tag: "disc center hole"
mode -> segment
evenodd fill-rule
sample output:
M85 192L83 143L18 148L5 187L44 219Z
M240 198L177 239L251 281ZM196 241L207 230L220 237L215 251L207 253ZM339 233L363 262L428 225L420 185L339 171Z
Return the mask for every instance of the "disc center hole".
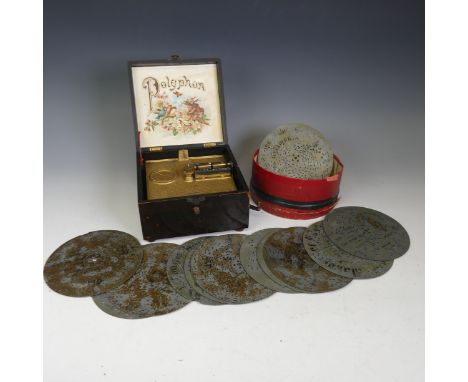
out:
M84 258L84 262L90 264L95 264L99 261L101 257L101 253L97 251L93 252L92 252L89 254Z

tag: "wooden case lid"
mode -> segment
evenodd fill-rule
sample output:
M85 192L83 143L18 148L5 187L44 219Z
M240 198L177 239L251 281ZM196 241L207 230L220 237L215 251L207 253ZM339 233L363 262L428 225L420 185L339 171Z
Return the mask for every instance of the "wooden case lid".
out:
M134 121L137 132L137 144L139 149L151 151L183 147L197 147L221 145L227 142L220 60L216 58L189 60L181 60L176 55L170 60L165 60L138 62L130 62L129 65Z

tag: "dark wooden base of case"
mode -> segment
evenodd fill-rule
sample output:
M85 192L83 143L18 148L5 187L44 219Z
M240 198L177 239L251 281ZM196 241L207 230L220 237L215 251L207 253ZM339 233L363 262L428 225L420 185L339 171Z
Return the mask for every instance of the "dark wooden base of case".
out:
M249 205L248 188L232 153L228 145L209 148L201 148L189 149L189 156L216 155L222 154L234 163L233 176L238 190L233 192L210 194L154 200L146 200L146 184L145 167L141 160L140 153L138 153L138 184L139 210L144 240L151 241L167 238L233 230L242 230L248 227L249 219ZM141 154L144 160L150 160L172 158L177 158L178 150L157 152L145 152Z

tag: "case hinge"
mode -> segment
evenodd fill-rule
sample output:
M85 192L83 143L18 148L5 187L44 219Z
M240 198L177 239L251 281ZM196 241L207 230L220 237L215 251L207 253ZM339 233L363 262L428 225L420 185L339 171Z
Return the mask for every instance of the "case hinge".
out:
M217 145L216 144L215 142L211 142L207 143L204 143L203 146L205 148L213 147Z
M150 147L149 150L151 152L157 152L162 151L162 146L158 146L156 147Z

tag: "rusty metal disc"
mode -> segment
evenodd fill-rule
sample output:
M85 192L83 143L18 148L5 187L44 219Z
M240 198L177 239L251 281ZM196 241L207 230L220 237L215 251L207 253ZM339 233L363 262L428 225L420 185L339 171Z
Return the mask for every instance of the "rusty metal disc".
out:
M110 291L93 297L93 300L100 309L109 314L120 318L131 319L145 318L169 313L179 309L187 305L190 301L179 295L170 283L166 273L167 261L177 244L157 243L143 246L144 257L140 267L134 275L129 280Z
M278 231L268 236L263 248L263 254L266 265L275 277L280 280L285 284L306 293L315 293L331 291L344 287L352 281L352 279L338 275L327 270L315 262L311 258L307 253L303 244L303 237L306 227L293 227Z
M173 252L167 263L167 275L169 280L171 284L178 293L185 298L191 300L197 300L198 296L195 290L191 288L185 276L184 269L184 262L186 257L188 253L186 249L179 245Z
M48 286L53 290L61 294L74 297L93 296L111 290L132 276L140 265L143 255L139 241L131 235L120 231L107 230L91 232L71 239L56 249L48 259L44 267L44 278Z
M259 283L270 289L278 292L295 293L296 291L286 287L269 276L262 268L260 264L258 254L262 252L258 250L264 238L280 229L275 228L271 228L269 229L264 229L256 232L244 238L240 251L240 259L243 267L248 274Z
M223 303L215 300L201 288L196 283L191 273L191 259L194 249L198 248L204 241L212 236L207 236L205 237L201 237L190 240L182 244L182 246L186 251L183 257L179 259L180 263L176 266L178 267L177 272L182 272L178 278L178 287L181 288L188 289L187 293L193 296L195 300L205 305L219 305ZM184 284L185 281L189 284Z
M362 207L342 207L336 209L326 216L323 223L324 232L331 241L342 250L358 257L369 260L382 261L388 261L399 257L406 253L410 245L410 239L408 234L401 224L392 218L378 211Z
M285 283L282 279L277 277L274 272L272 272L265 261L264 248L265 245L270 236L276 232L276 231L268 234L263 237L259 244L257 248L257 259L261 269L266 274L275 282L278 287L279 291L285 293L303 293L303 291Z
M383 275L392 267L393 261L382 261L366 260L352 255L341 250L330 241L323 230L323 222L318 222L308 227L304 234L303 239L304 246L310 257L322 267L332 272L342 276L357 279L365 279L377 277Z
M247 235L234 234L208 238L198 247L194 249L191 259L191 274L197 285L208 295L215 300L224 303L238 304L251 302L263 299L272 295L274 291L260 284L251 277L244 269L240 260L240 249L243 238Z

